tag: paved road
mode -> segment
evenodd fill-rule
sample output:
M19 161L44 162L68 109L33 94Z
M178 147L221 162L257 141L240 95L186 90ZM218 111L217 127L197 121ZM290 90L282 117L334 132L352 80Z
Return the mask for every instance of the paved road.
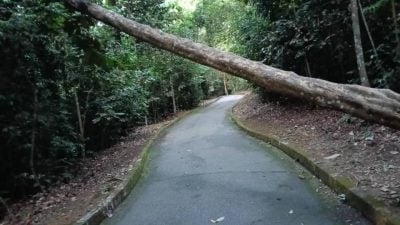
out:
M217 102L184 119L170 129L163 138L158 141L151 151L150 162L145 175L134 190L113 216L103 223L111 225L203 225L212 224L209 219L225 218L218 224L238 225L311 225L367 224L348 208L338 203L334 195L324 193L325 198L315 192L315 184L310 184L309 179L303 180L299 178L299 167L291 166L291 161L273 150L265 150L272 147L249 137L235 127L229 119L228 111L242 96L229 96L221 99Z

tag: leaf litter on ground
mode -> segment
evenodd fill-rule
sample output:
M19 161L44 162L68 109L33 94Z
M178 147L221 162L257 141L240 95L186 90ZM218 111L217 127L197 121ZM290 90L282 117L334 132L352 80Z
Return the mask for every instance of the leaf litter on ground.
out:
M216 223L218 223L224 221L225 217L220 217L215 220L211 219L210 221L215 224Z

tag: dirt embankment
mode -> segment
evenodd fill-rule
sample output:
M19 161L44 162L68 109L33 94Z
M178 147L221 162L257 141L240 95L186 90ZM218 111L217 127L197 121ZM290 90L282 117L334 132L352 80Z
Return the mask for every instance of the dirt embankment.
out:
M0 225L26 225L35 224L58 225L65 225L72 224L97 205L101 200L106 198L123 180L127 179L128 174L132 169L138 156L146 143L159 129L170 123L175 118L171 118L164 122L148 126L139 127L134 130L126 137L122 138L120 142L112 147L101 152L92 158L88 158L79 163L81 173L68 183L52 188L45 193L38 193L29 200L23 201L9 206L8 214L3 221L0 221Z
M400 132L384 126L369 124L362 120L355 118L343 113L324 108L313 106L297 101L278 98L272 98L263 103L257 95L247 95L234 110L235 116L243 123L256 131L265 133L276 137L284 142L303 149L315 163L324 163L332 173L349 177L356 183L358 187L369 192L400 213Z
M48 225L67 225L72 224L81 218L85 214L93 209L113 192L123 181L128 179L128 175L134 167L137 158L140 154L147 142L163 128L172 123L177 119L187 114L189 111L181 111L159 123L146 126L138 127L132 130L127 137L121 138L120 142L108 149L101 151L92 158L87 158L78 163L78 168L79 174L74 174L74 178L66 184L53 187L48 190L44 193L39 193L33 196L29 199L18 202L7 207L7 214L3 220L0 220L0 225L29 225L33 224ZM198 106L204 107L218 100L218 97L213 99L203 100ZM0 204L6 204L1 201Z

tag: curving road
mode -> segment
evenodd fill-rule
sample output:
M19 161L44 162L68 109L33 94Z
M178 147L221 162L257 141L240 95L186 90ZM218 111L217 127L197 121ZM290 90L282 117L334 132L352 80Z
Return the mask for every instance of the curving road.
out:
M323 190L318 182L306 174L306 179L300 179L299 172L300 168L285 156L275 150L270 146L249 137L235 127L229 119L229 112L233 105L238 102L241 96L228 96L187 117L168 130L165 136L159 139L152 149L149 163L146 173L134 190L112 217L106 220L103 224L114 225L203 225L212 224L211 219L221 218L219 224L236 225L312 225L369 224L350 208L338 202L335 196L328 191L315 193L316 188Z

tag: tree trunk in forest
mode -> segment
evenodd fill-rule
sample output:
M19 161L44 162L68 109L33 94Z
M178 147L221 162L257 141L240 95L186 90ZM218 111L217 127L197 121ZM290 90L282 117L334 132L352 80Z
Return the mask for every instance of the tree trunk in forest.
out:
M223 77L224 91L226 96L230 95L229 94L227 86L227 78L225 73L223 73Z
M310 65L308 59L307 54L305 54L305 60L306 68L306 72L308 77L312 77L312 75Z
M245 79L272 92L294 97L298 97L323 106L328 106L342 111L369 121L378 123L398 129L400 129L400 95L388 89L376 89L355 85L338 84L319 79L300 76L294 73L278 69L265 65L260 62L252 61L236 55L228 53L182 38L175 36L125 18L118 14L103 8L95 4L82 0L66 0L64 1L77 10L118 29L142 41L148 42L155 47L166 50L196 62Z
M392 18L394 27L395 39L397 44L396 51L396 56L399 57L400 55L400 37L399 35L400 31L397 20L396 4L394 0L391 0L391 4Z
M369 39L375 55L376 56L378 61L380 61L379 58L375 44L374 40L373 39L372 35L370 31L368 23L364 14L362 5L360 0L357 0L358 5L360 10L362 21L363 19L364 26L365 28Z
M151 104L151 107L153 111L153 123L157 123L158 121L158 116L157 111L158 113L156 106L157 106L157 102L156 104L155 100L152 100L150 104Z
M357 62L359 77L360 75L361 85L369 87L370 83L367 74L366 70L364 57L362 44L360 27L359 20L358 5L357 0L351 0L351 11L352 25L354 40L354 45Z
M86 153L85 147L84 124L81 113L79 100L76 88L74 88L73 91L74 99L76 107L76 111L78 122L79 127L80 135L79 134L81 144L82 146L82 150L81 155L82 153L82 158L85 158L85 151Z
M36 173L34 160L35 156L36 140L37 124L38 116L38 103L39 105L38 98L38 90L35 83L34 85L33 83L33 103L32 122L31 145L30 146L30 155L29 164L31 172L35 180L36 185L37 185L43 193L44 189L40 182L39 178Z
M173 78L171 74L170 77L170 81L171 95L173 107L173 113L175 114L177 111L177 109L175 95L174 87L173 82Z

